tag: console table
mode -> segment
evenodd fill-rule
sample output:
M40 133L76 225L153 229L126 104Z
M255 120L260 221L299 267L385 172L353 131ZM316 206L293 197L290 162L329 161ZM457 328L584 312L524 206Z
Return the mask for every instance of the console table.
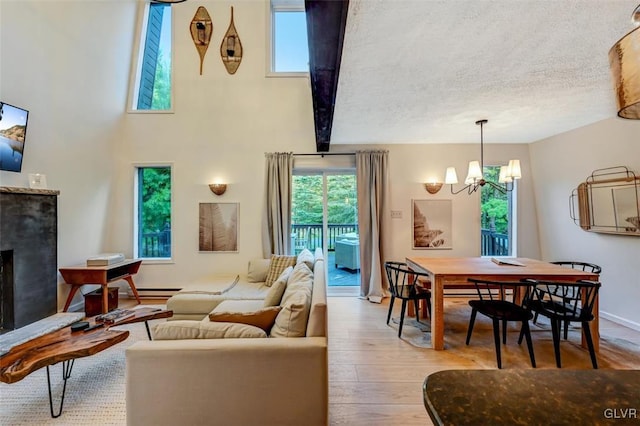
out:
M60 268L59 270L65 282L71 286L63 311L67 311L75 294L82 285L89 284L96 284L102 286L102 313L108 312L108 284L120 280L125 280L129 285L138 303L141 303L139 296L132 277L137 273L142 261L141 259L128 259L121 262L106 266L85 266L81 265L77 266Z

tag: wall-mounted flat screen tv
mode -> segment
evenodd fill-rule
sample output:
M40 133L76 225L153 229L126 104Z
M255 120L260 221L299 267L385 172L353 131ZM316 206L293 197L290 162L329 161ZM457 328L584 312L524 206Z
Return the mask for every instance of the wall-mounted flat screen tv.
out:
M24 109L5 103L0 101L0 170L21 172L28 116L28 111Z

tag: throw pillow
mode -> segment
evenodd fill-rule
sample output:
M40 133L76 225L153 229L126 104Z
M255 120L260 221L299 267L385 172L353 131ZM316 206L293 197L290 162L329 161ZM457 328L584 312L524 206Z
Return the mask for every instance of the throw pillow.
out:
M270 263L270 259L253 259L249 261L247 280L249 282L265 282L269 269Z
M204 339L227 338L263 338L267 337L266 332L260 328L245 324L233 323L216 323L188 320L175 320L162 323L155 326L153 330L153 340L160 340Z
M293 270L293 267L289 267L284 270L280 276L272 285L266 295L264 301L264 307L276 306L280 305L280 302L287 286L288 279L290 275Z
M313 269L314 263L315 261L313 253L309 250L305 248L299 253L297 258L296 265L297 265L301 263L305 263L312 271Z
M213 322L220 322L239 323L246 324L261 328L263 330L268 333L272 327L278 314L282 308L279 306L274 306L272 307L267 307L254 312L213 312L209 314L209 320Z
M290 266L295 266L297 257L294 255L272 255L269 268L265 282L265 286L271 286L277 279L286 268Z
M311 300L311 296L310 292L302 291L298 291L290 297L276 318L270 334L271 337L304 337L306 334L306 328L310 310Z

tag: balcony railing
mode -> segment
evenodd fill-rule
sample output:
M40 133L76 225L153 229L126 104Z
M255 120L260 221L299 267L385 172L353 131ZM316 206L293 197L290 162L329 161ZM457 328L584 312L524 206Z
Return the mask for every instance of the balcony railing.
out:
M298 253L304 246L313 252L318 247L323 247L322 234L322 224L296 224L292 226L292 244ZM358 228L357 224L328 224L328 251L334 251L335 247L335 240L337 236L348 233L358 233Z
M509 235L497 233L489 229L481 229L481 256L509 256Z
M139 243L139 257L144 258L171 258L171 230L166 230L164 231L142 234Z

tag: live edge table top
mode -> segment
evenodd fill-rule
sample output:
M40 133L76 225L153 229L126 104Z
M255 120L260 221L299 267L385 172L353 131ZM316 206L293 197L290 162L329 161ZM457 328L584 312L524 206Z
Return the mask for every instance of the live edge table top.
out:
M61 329L36 338L14 347L6 354L0 358L0 382L9 383L17 382L38 369L64 361L93 355L111 347L127 339L130 331L115 329L107 326L87 331L72 332L71 327L67 326ZM126 319L112 326L115 327L127 324L171 317L174 313L169 310L147 307L135 309L135 316ZM95 322L94 318L86 319L92 326Z

